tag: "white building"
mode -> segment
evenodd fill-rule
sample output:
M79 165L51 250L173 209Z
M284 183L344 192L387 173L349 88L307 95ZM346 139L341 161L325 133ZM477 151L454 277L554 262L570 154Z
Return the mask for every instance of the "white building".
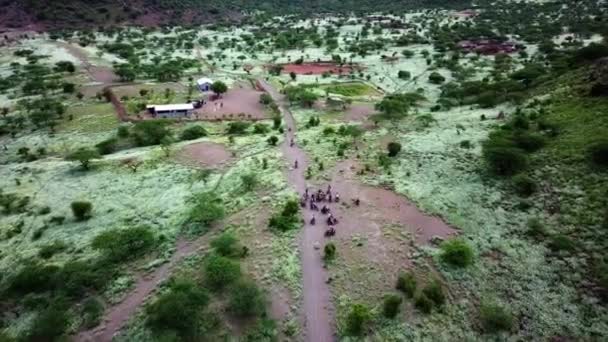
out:
M188 117L193 113L194 107L192 103L186 104L179 104L157 105L147 105L147 111L155 117L162 118L173 118Z
M206 92L211 91L211 87L213 83L213 82L211 79L207 78L202 78L198 80L197 81L197 85L200 91L202 92Z

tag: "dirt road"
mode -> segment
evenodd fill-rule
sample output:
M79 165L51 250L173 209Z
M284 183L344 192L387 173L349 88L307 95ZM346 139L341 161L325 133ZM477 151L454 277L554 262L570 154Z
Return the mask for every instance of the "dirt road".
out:
M302 268L303 290L304 337L306 341L315 342L328 342L336 340L334 316L334 311L329 287L326 282L328 275L323 266L321 252L312 248L316 243L324 243L324 230L319 226L313 226L309 224L310 217L304 215L305 224L300 235L300 248ZM290 142L297 132L294 118L285 103L284 96L277 91L267 82L259 79L258 83L264 90L270 94L279 107L283 115L286 128L285 139L281 147L285 158L291 166L288 172L288 181L299 194L303 193L307 186L305 175L305 171L308 166L308 159L306 154L299 146L290 147ZM298 160L298 169L293 168L294 162Z
M84 342L111 342L114 335L120 331L128 322L128 321L155 291L163 281L167 280L176 265L184 258L199 252L205 249L212 234L207 234L193 241L179 240L176 245L176 251L168 262L157 268L151 273L139 276L132 290L125 296L123 301L118 304L111 307L104 313L102 323L98 326L90 330L84 331L73 337L73 341Z

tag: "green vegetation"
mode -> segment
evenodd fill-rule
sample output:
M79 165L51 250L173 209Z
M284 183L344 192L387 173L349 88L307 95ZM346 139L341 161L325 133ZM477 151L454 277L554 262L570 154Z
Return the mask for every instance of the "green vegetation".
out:
M150 250L155 243L155 237L148 227L134 227L123 229L114 229L108 230L95 237L92 243L93 248L100 251L103 256L110 261L115 262L130 260L137 257Z
M409 297L413 297L416 291L417 283L415 276L411 273L406 273L404 272L399 274L397 281L396 288L404 293Z
M453 239L442 243L441 248L442 252L441 257L442 261L454 266L463 267L469 266L473 261L474 254L472 249L464 240L460 239Z
M300 223L299 212L299 203L295 200L288 200L284 205L282 210L276 214L271 217L269 223L269 227L277 230L283 232L298 228L298 224Z
M212 289L216 291L224 289L237 281L241 276L241 272L240 265L235 261L223 256L214 254L209 256L205 264L204 272L206 284Z

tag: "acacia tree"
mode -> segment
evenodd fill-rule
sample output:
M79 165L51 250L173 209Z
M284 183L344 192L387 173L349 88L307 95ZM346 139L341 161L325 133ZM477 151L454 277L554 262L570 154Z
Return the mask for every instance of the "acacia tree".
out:
M220 96L224 93L227 92L228 88L226 84L224 82L220 81L215 81L211 86L211 90L219 96Z
M89 170L91 160L100 158L101 156L99 152L96 149L84 147L82 147L66 156L66 160L73 161L78 161L85 170Z

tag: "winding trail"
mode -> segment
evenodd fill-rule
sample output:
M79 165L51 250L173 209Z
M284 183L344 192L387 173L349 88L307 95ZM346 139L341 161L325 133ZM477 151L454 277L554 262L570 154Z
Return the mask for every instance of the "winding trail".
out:
M335 331L334 311L329 287L326 282L328 275L323 266L321 254L312 247L316 244L324 241L324 229L310 225L309 218L304 217L305 223L300 236L300 249L302 268L303 290L304 337L305 341L316 342L330 342L336 340ZM299 146L290 147L290 141L294 138L297 131L295 121L286 104L284 96L277 91L274 87L260 78L258 85L271 96L278 106L284 118L285 124L288 128L285 132L285 139L281 147L284 157L290 166L287 176L289 182L298 193L303 193L306 188L305 170L308 166L308 159L306 154ZM292 167L297 159L299 165L297 169Z
M108 308L104 314L102 323L98 326L86 331L82 331L72 338L73 341L84 342L111 342L114 336L127 324L129 320L154 292L158 289L160 284L168 278L177 264L186 257L203 251L207 246L212 234L208 233L195 240L189 240L181 239L176 242L176 250L169 261L154 270L150 273L139 276L130 292L126 294L121 302Z

